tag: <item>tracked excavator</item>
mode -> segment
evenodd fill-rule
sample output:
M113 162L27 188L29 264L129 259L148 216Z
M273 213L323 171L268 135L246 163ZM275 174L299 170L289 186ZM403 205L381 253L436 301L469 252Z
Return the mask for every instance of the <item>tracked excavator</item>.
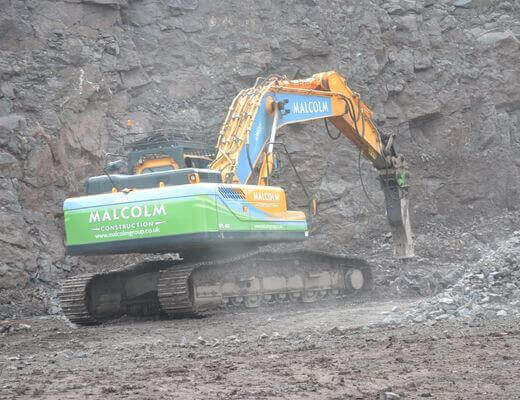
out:
M272 174L277 168L276 148L285 146L277 141L277 131L286 125L318 120L332 123L342 135L352 142L377 171L385 197L387 218L392 231L394 254L398 257L413 257L413 243L408 212L408 173L403 157L395 151L393 135L381 135L373 121L373 113L349 87L339 73L332 71L313 75L307 79L290 80L284 77L259 78L253 87L241 91L232 102L219 134L216 148L211 148L168 133L155 134L128 146L128 174L115 173L114 163L104 170L105 174L87 179L85 196L66 199L63 204L67 255L133 254L171 254L162 258L121 267L108 268L106 272L76 276L65 281L60 296L62 309L71 322L84 325L95 324L125 314L137 315L166 314L173 316L221 306L254 308L266 303L313 302L329 297L355 294L370 289L372 282L370 265L362 259L293 247L290 251L267 250L267 244L305 241L310 234L305 212L287 210L285 190L270 184ZM316 214L318 205L316 197L309 197L309 214Z

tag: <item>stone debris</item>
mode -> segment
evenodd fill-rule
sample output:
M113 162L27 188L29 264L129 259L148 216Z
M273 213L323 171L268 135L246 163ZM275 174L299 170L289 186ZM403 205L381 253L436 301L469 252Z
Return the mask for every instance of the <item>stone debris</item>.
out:
M429 320L437 321L460 318L466 319L504 317L512 314L519 313L520 285L520 231L515 231L512 237L500 243L496 250L487 252L476 264L461 268L461 278L436 296L422 300L415 309L408 311L405 315L408 320L417 323L423 323Z
M344 335L347 331L348 330L346 327L342 326L335 326L328 331L329 334L335 336L340 336Z
M400 295L410 295L431 296L441 292L446 288L455 283L461 277L460 266L456 264L449 264L444 267L452 272L446 274L442 274L438 271L425 269L423 265L429 263L429 261L418 259L405 270L400 270L398 263L383 274L380 280L376 282L377 286L386 292L391 292ZM391 312L398 312L399 309L396 305Z
M471 7L472 3L474 3L474 0L456 0L455 2L454 0L453 6L458 7L464 8L468 8Z
M240 344L240 342L239 338L235 335L229 335L231 336L227 336L224 341L228 345L236 345Z
M31 325L25 324L19 324L16 329L18 331L30 331L32 329Z
M1 335L5 335L17 333L29 332L32 330L32 326L24 323L16 322L18 321L2 320L4 321L0 321L0 333Z
M60 354L61 354L63 358L68 360L75 359L84 359L88 357L88 355L86 352L82 351L77 351L65 350L59 353Z

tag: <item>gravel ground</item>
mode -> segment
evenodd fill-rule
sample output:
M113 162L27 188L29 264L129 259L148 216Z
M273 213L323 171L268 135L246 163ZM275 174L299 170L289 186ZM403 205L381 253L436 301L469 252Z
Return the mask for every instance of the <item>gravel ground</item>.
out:
M95 399L125 398L130 399L278 399L399 399L433 398L440 399L505 399L520 398L520 337L518 304L520 241L518 232L514 232L487 249L477 261L455 262L445 259L419 257L404 262L377 256L373 257L375 290L355 299L332 300L319 304L290 304L282 308L268 307L253 311L241 310L218 310L192 318L161 320L121 318L101 326L76 328L60 316L36 316L34 306L28 306L32 317L12 301L16 314L9 316L9 306L0 324L0 398ZM470 260L468 254L459 254L463 259Z
M122 319L100 327L75 328L59 317L37 317L12 323L14 327L4 332L0 344L0 398L93 399L121 398L134 399L277 399L351 399L435 398L440 399L511 399L520 397L520 368L518 319L508 316L487 324L466 324L461 321L432 321L421 325L404 322L404 312L417 306L417 299L356 304L340 302L317 306L296 306L289 309L269 309L262 312L215 312L199 318L155 321Z

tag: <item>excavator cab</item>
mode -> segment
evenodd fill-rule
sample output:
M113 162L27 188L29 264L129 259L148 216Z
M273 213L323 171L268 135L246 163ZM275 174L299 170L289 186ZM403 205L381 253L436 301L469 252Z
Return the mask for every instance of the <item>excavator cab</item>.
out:
M137 175L152 172L174 170L185 168L207 168L209 164L213 159L215 154L215 148L200 142L193 141L188 137L181 135L175 135L158 134L133 142L123 147L128 151L128 173Z
M121 190L148 189L192 183L208 182L215 183L221 182L221 176L218 172L207 169L208 165L214 156L215 149L203 143L191 141L188 137L181 136L160 134L151 136L124 146L128 152L126 165L128 173L124 174L118 173L125 167L123 159L108 163L104 170L105 174L88 178L85 185L87 195L91 195L121 191Z

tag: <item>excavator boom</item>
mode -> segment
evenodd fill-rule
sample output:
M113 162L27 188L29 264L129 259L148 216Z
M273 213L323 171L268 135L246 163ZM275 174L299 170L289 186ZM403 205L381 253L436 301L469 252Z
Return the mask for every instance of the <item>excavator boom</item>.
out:
M218 138L216 159L209 165L211 169L220 171L224 181L229 182L247 184L253 175L254 170L258 167L258 185L267 185L274 161L272 152L277 130L285 125L321 119L328 120L333 123L343 136L349 139L380 173L380 182L384 192L388 221L392 230L395 256L402 258L414 256L412 235L409 217L407 193L408 189L407 183L408 173L403 157L396 152L393 143L395 137L381 135L372 119L373 113L360 98L360 96L348 87L345 79L334 70L314 75L307 79L293 80L277 77L257 81L256 86L241 91L232 102Z

